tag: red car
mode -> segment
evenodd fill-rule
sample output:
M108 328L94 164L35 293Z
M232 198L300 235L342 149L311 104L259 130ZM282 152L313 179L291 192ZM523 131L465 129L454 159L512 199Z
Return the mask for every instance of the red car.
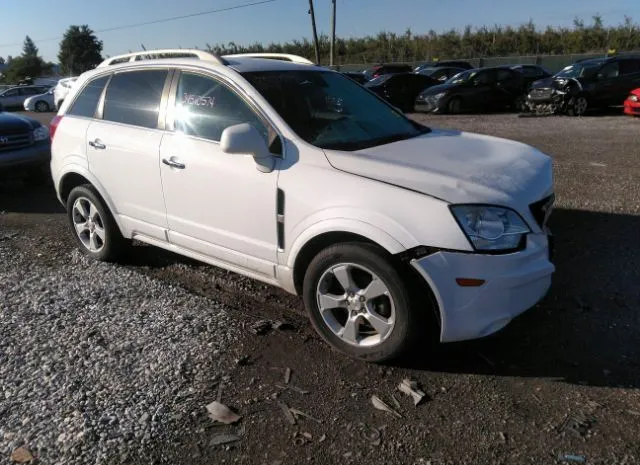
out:
M624 113L632 115L640 116L640 88L632 90L629 96L624 102Z

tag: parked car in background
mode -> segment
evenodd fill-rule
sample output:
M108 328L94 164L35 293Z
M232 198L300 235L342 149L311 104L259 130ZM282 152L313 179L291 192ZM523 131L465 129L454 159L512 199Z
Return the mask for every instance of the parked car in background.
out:
M24 102L24 109L28 111L45 112L53 111L55 109L54 96L54 91L56 90L52 88L47 90L45 93L28 97Z
M445 82L452 77L461 72L465 71L465 69L453 67L426 67L428 68L423 68L415 73L427 76L438 81Z
M624 102L624 113L631 115L640 116L640 88L631 91L627 98Z
M544 67L537 65L522 64L511 66L511 69L521 72L524 78L525 87L528 90L534 82L547 78L554 74L549 71Z
M357 83L323 67L247 57L217 57L202 51L192 51L199 60L183 58L104 64L82 75L52 122L52 171L57 197L66 206L69 229L79 250L94 260L118 260L134 239L275 285L302 296L313 326L328 343L345 354L368 361L384 361L398 356L431 335L447 342L483 337L503 328L518 315L535 305L549 290L554 266L550 260L550 238L547 223L554 199L552 159L531 146L484 135L430 129L410 119ZM147 55L148 51L116 58L121 60Z
M404 112L410 112L414 110L414 104L419 93L425 89L438 84L438 81L428 76L414 73L400 73L383 75L373 79L365 84L366 89L367 88Z
M589 109L602 108L614 105L618 105L626 99L631 91L640 87L640 56L617 56L619 57L600 58L584 60L568 66L552 77L539 81L534 82L528 96L529 103L535 101L539 103L544 96L553 94L553 89L571 87L572 98L567 107L567 113L574 116L584 115Z
M404 64L383 64L374 66L364 71L365 76L370 80L377 77L388 74L399 73L407 73L412 71L411 66Z
M41 182L50 178L50 144L48 128L36 120L20 115L6 112L0 103L0 176L4 176L17 173L26 175L28 180L32 182Z
M0 104L2 104L5 109L16 108L22 109L25 101L28 97L45 93L49 88L45 86L16 86L0 92Z
M77 79L77 77L70 77L68 78L60 79L54 89L54 101L56 110L59 109L71 88Z
M459 60L447 60L443 61L436 61L423 64L418 66L414 68L414 72L418 72L422 70L422 69L431 68L447 67L448 68L459 68L465 70L476 69L473 65L467 61Z
M521 73L506 67L492 67L465 71L456 75L444 83L429 88L419 94L415 103L415 111L435 111L445 113L459 113L463 111L479 111L496 110L511 108L518 110L522 109L524 103L525 89L524 79Z
M342 72L342 74L361 84L363 84L369 81L369 80L366 75L362 72Z

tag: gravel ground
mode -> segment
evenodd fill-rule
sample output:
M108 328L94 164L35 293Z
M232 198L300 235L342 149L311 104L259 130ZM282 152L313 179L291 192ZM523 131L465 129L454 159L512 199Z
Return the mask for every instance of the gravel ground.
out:
M171 441L177 431L184 433L190 430L193 419L202 420L204 412L202 406L215 398L216 373L224 372L223 356L237 340L239 323L214 301L156 281L126 268L91 262L75 250L56 255L56 268L43 266L14 247L10 238L0 242L0 368L1 387L0 400L0 457L8 458L14 449L24 445L41 463L74 464L135 462L135 452L155 447L158 442ZM3 230L5 238L14 232Z
M557 238L556 276L549 297L497 335L484 340L425 348L391 365L375 366L350 360L326 347L309 326L300 300L277 289L149 247L137 246L122 265L89 264L73 249L61 209L49 187L34 189L15 182L0 187L0 237L18 234L0 241L0 384L0 464L18 446L24 445L43 463L164 463L327 464L525 464L570 463L574 455L591 464L640 464L640 285L640 250L636 244L640 227L640 120L609 114L582 118L522 118L509 114L448 116L413 115L429 125L478 132L520 140L553 155L558 199L551 225ZM244 416L236 426L217 426L206 416L205 405L216 398L219 381L223 380L222 401ZM429 398L417 407L395 387L406 376L416 379ZM255 336L246 326L259 318L288 321L290 328ZM400 419L374 409L369 399L375 393L403 415ZM291 425L283 413L281 403L307 413ZM220 435L238 434L237 442L219 445ZM283 380L286 367L292 371L289 385ZM41 114L36 116L46 122L52 115Z

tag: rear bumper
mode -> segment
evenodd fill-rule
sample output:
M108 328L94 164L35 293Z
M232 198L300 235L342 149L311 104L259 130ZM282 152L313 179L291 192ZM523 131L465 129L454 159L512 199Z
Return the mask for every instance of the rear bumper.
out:
M39 142L27 147L21 148L16 150L0 151L0 170L3 171L13 169L23 169L48 165L51 158L51 147L49 141Z
M488 255L441 251L412 262L413 266L429 284L439 305L441 320L441 342L450 342L478 338L487 336L503 328L517 316L533 306L545 296L551 284L551 276L555 269L549 258L549 242L546 234L529 234L527 248L519 252L503 255ZM485 280L484 284L478 287L461 287L456 282L456 278L471 278Z

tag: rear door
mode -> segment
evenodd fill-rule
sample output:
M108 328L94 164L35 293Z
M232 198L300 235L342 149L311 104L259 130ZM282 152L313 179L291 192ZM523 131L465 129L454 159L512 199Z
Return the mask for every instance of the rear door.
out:
M524 94L523 78L520 72L505 68L496 70L496 82L494 88L494 102L497 107L503 108L512 104L517 97Z
M4 92L1 96L0 101L4 107L9 108L15 107L20 105L20 93L18 88L13 88L15 89L10 89Z
M621 97L620 103L622 103L624 99L626 99L630 92L635 89L640 88L640 59L626 59L621 61L621 72L622 76L621 91L619 97Z
M594 86L594 90L591 94L594 106L608 106L621 103L624 99L620 99L620 94L627 94L622 90L624 87L620 72L620 61L612 61L602 66L597 72Z
M166 239L167 220L160 177L159 154L164 122L159 126L161 105L166 103L162 96L168 91L169 79L169 69L146 69L114 73L108 84L103 97L103 103L98 110L98 118L91 123L87 132L87 152L91 171L99 180L110 197L115 209L114 215L118 215L125 226L134 232L162 240Z
M463 98L465 107L466 105L475 109L484 109L487 107L495 107L495 99L494 90L496 82L496 75L495 70L489 69L479 71L472 79L470 83L471 87L465 94Z

